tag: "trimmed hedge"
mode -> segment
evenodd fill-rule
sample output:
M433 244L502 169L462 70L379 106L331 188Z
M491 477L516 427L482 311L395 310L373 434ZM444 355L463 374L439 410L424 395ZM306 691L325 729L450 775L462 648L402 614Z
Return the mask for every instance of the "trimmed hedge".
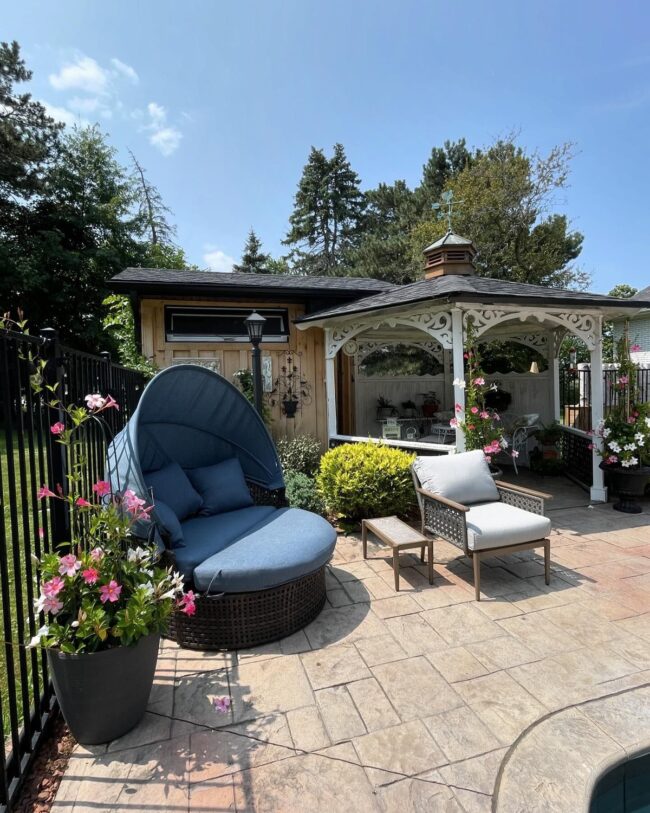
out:
M300 472L312 478L318 469L322 453L320 442L314 437L310 435L299 435L291 439L283 438L276 442L276 447L281 465L284 472Z
M325 507L322 499L317 489L316 484L314 479L301 472L295 471L287 471L284 476L286 489L286 497L288 502L291 507L301 508L321 515L325 513Z
M410 468L415 456L398 449L374 443L343 444L330 450L322 457L320 471L316 479L318 489L329 512L338 518L354 521L369 518L393 515L407 516L415 501L415 493Z

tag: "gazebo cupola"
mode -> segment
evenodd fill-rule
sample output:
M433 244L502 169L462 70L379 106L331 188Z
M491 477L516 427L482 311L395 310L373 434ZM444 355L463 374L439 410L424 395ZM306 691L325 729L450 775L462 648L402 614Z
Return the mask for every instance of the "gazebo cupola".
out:
M476 272L473 262L476 252L472 241L449 230L444 236L424 249L425 263L424 267L426 279L449 275L472 275Z

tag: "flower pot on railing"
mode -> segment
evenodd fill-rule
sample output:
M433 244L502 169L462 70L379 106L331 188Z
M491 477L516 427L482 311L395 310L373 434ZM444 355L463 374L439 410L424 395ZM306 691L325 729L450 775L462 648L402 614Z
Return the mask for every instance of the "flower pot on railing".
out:
M618 501L612 506L615 510L625 513L636 514L641 513L643 509L638 500L644 497L650 485L650 466L643 466L635 468L627 468L610 465L602 461L599 467L608 473L611 487L618 497Z
M64 718L76 740L84 746L105 743L125 734L137 725L144 715L153 683L157 659L160 636L155 633L142 638L133 646L119 646L93 653L68 654L52 649L47 649L47 657L56 695Z

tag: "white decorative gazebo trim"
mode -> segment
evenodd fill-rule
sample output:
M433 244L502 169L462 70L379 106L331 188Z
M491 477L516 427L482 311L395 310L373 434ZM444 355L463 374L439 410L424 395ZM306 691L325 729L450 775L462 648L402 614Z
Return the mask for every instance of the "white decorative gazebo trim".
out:
M369 355L375 351L384 347L395 346L406 346L420 349L443 364L444 354L444 350L438 342L433 340L429 341L418 341L413 339L401 338L394 338L396 339L362 340L358 341L354 339L347 342L342 349L345 354L349 356L356 356L357 362L361 362Z
M595 316L593 312L567 311L550 309L546 307L531 307L518 309L473 308L464 310L464 320L465 326L470 318L474 327L475 336L479 338L489 330L505 322L518 320L523 323L532 320L536 320L541 324L549 322L564 328L584 342L590 351L595 348L599 335L599 317Z

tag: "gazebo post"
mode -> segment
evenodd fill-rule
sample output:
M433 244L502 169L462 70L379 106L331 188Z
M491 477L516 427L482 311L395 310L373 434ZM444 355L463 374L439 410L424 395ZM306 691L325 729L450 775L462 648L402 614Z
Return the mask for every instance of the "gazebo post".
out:
M325 365L325 383L327 415L327 424L328 442L336 435L338 430L337 411L335 364L335 356L331 356L330 346L332 335L331 329L325 329L325 346L326 350Z
M556 331L548 333L548 366L550 375L551 391L551 400L552 416L553 420L562 421L561 411L559 374L560 370L559 363L559 344L556 339Z
M455 308L451 310L452 324L452 369L454 380L465 382L464 356L463 314L460 309ZM455 415L456 404L461 405L464 414L465 404L465 388L454 383L454 403L453 407ZM456 435L456 452L465 452L465 437L463 431L457 428Z
M593 349L590 349L590 391L592 428L596 429L603 419L603 403L604 399L603 384L602 337L602 317L596 317L596 323L593 336ZM607 502L607 490L604 485L604 474L599 464L600 460L595 447L592 452L592 478L593 484L590 490L590 497L592 501Z

